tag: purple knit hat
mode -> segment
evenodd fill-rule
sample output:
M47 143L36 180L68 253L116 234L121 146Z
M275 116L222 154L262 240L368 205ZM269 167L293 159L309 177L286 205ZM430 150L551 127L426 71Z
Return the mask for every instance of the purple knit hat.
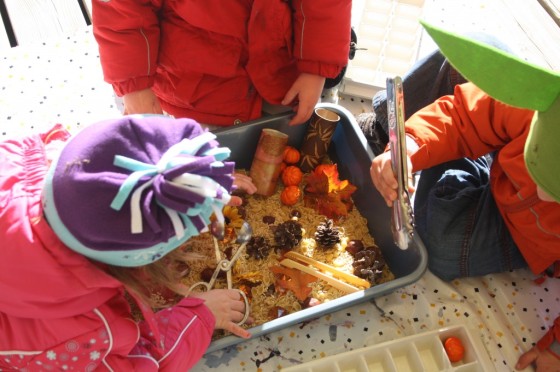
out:
M43 205L46 218L58 237L71 249L92 259L116 266L136 267L154 262L192 237L207 229L212 213L216 213L218 219L223 220L222 207L229 202L233 181L234 162L224 162L230 155L229 149L218 147L214 134L203 130L195 121L188 119L173 119L162 116L129 116L94 124L83 129L66 144L58 158L50 167L43 193Z

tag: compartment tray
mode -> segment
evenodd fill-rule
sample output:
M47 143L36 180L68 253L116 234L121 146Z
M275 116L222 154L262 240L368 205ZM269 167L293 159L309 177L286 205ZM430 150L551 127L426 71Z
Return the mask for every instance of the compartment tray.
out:
M281 371L286 372L373 372L377 371L392 372L425 372L448 371L473 372L477 371L484 372L495 370L479 338L473 338L465 326L457 325L406 337L334 355L317 360L286 368ZM451 335L460 339L465 349L465 354L461 361L452 363L448 357L443 346L443 341Z

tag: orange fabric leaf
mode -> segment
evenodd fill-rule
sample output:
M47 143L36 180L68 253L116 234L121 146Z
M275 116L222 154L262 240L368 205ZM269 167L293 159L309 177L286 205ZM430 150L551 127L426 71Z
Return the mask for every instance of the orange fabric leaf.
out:
M299 301L304 301L308 297L312 290L308 285L318 280L317 278L309 274L303 272L299 270L282 266L271 266L270 269L277 277L275 284L276 285L287 290L291 290Z
M340 181L339 175L336 163L331 165L326 165L322 167L322 172L327 176L328 180L328 187L329 185L328 192L330 193L339 191L344 189L350 183L346 180Z
M353 206L351 195L358 189L347 180L340 181L338 170L336 164L321 164L315 168L311 174L306 179L304 202L307 207L314 208L317 212L330 218L336 220L347 215Z
M351 211L352 205L348 205L341 199L336 195L329 195L319 198L314 201L315 205L315 208L319 214L325 215L329 218L337 220L339 218L347 215L350 209Z
M318 169L320 168L318 166L314 171L310 173L306 180L306 184L305 191L307 192L321 194L327 194L329 191L329 180L326 174Z

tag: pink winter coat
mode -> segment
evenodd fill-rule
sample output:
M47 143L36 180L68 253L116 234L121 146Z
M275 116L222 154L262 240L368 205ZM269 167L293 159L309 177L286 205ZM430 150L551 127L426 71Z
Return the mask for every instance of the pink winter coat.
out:
M143 308L146 321L139 324L132 320L130 306L125 298L122 284L101 270L87 259L64 246L50 228L42 213L41 192L49 161L49 148L58 142L68 140L69 134L59 124L47 133L0 143L0 370L24 369L28 371L60 370L105 371L186 371L201 358L209 344L216 320L200 299L185 298L177 306L154 314L149 309Z
M206 124L233 125L236 119L244 122L261 116L262 100L278 105L299 74L309 73L334 79L347 64L350 44L351 0L141 0L93 0L93 30L98 43L105 81L111 83L118 96L152 87L159 99L164 110L178 117L189 117Z

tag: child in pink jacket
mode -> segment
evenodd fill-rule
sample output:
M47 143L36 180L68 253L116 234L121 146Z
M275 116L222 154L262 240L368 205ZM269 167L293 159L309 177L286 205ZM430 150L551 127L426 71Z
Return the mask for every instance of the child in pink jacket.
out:
M193 296L184 296L184 291L176 286L179 271L184 269L183 243L206 228L212 212L219 216L225 204L240 204L240 198L229 195L234 184L250 192L255 191L250 179L233 177L234 163L226 161L230 150L218 147L213 134L204 131L191 119L174 120L159 116L129 117L97 123L84 129L72 138L60 125L43 134L0 143L0 294L0 370L20 369L30 371L58 370L107 371L186 371L204 354L215 328L228 330L241 337L250 337L249 333L238 324L248 312L238 290L214 290ZM174 305L153 313L148 295L149 288L167 287L166 295L176 296ZM133 319L131 305L135 301L144 318L138 322Z

